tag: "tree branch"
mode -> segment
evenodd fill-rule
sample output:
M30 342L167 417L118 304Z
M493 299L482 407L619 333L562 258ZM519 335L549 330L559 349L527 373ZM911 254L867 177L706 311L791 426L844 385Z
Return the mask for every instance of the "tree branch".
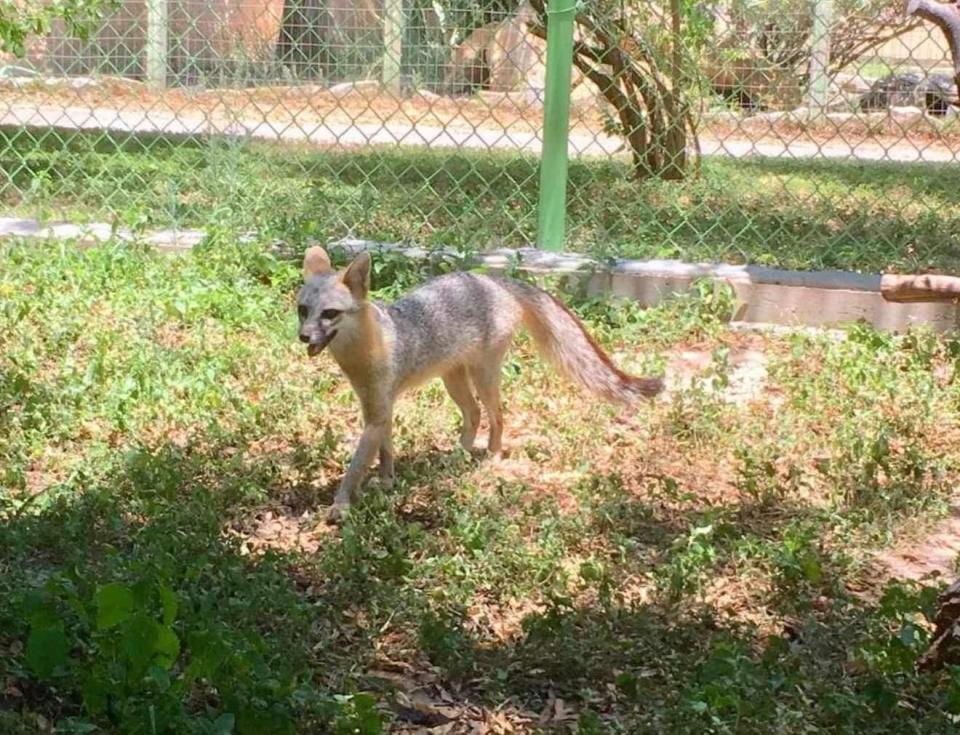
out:
M951 55L954 69L954 82L960 91L960 8L955 4L940 3L933 0L907 0L905 11L907 16L915 16L933 23L942 31L947 40Z

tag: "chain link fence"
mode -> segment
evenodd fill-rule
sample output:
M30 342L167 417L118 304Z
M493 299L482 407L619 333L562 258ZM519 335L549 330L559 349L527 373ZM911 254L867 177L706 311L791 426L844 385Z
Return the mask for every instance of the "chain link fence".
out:
M129 0L104 16L86 41L69 37L61 26L29 42L25 58L0 60L0 196L4 210L53 219L110 221L128 228L199 226L288 238L351 236L478 249L535 243L544 91L546 9L543 0ZM906 6L881 0L596 0L578 7L571 98L567 249L608 256L760 263L802 268L957 270L960 263L960 176L956 165L960 133L954 63L947 38L956 6L920 0Z

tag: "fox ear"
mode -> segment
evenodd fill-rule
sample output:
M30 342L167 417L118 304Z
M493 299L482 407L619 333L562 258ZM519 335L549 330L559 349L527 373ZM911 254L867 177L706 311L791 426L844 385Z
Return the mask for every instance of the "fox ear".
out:
M353 296L358 299L365 299L369 291L370 283L371 257L369 253L364 251L357 255L344 272L341 277L342 282L347 286Z
M331 263L329 257L323 248L318 245L306 249L303 265L303 273L305 279L318 274L329 272L331 268Z

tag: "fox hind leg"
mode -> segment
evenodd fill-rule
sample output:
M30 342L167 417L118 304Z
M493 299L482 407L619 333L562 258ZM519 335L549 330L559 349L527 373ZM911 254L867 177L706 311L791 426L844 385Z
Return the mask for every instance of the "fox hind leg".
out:
M381 486L385 489L389 489L393 487L394 475L394 457L392 437L392 416L389 416L386 421L384 433L379 452L379 475L381 482Z
M480 419L480 408L475 398L466 369L461 365L447 372L443 377L443 381L448 392L461 411L463 419L460 442L464 449L470 451L473 447Z
M493 455L499 455L502 450L502 441L503 421L500 388L501 368L507 345L503 345L484 355L482 360L469 368L469 375L476 389L478 396L486 411L490 427L489 431L488 452Z

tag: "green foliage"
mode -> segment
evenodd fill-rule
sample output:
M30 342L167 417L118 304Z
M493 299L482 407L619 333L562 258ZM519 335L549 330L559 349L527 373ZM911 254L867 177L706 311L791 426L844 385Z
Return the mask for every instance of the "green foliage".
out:
M362 721L368 733L379 718L369 705L345 707L300 681L300 674L257 641L253 630L231 630L204 608L202 599L183 578L173 581L195 609L178 616L181 599L173 587L157 580L158 569L131 584L110 583L91 589L86 579L54 575L39 590L27 592L2 614L30 621L24 661L36 678L80 697L84 719L94 724L116 723L120 732L239 732L282 733L294 731L294 721L326 720L335 714L338 722ZM208 706L198 711L187 703L203 692L207 692ZM248 584L247 593L256 589Z
M716 527L713 522L691 528L687 534L679 536L674 540L668 563L657 568L656 573L672 599L677 599L686 594L700 591L708 573L717 560L717 550L715 546Z
M29 36L40 36L50 31L53 20L64 20L68 33L85 39L95 23L103 13L119 6L119 0L53 0L49 2L20 2L16 0L1 0L0 5L0 52L13 54L19 57L25 55L25 44Z
M338 696L336 700L340 710L334 722L334 734L339 735L380 735L383 731L383 720L376 708L376 700L371 696L363 694L348 696Z
M715 727L735 724L740 721L754 719L769 719L777 691L787 683L782 672L767 659L759 661L738 642L721 641L713 647L699 672L697 683L687 695L689 709L703 717Z
M780 543L771 549L771 560L780 583L790 585L806 584L817 588L823 581L825 564L819 542L819 529L813 524L802 524L794 523L785 528Z
M628 339L648 344L652 341L665 345L686 339L708 338L719 333L734 316L736 309L736 299L732 288L728 285L705 279L694 282L689 289L653 308L643 308L630 299L610 300L599 297L593 298L575 297L574 309L581 318L589 319L595 332L607 336L616 334Z
M389 492L372 482L344 528L330 533L319 519L348 456L356 405L328 358L307 360L296 340L293 302L299 263L273 255L268 242L236 242L226 224L191 253L171 258L117 242L84 251L7 241L0 244L0 537L0 729L15 735L36 731L38 720L63 733L379 733L419 726L413 720L440 716L420 704L425 696L465 727L477 711L542 713L548 728L601 732L828 733L951 732L960 697L956 671L918 674L913 665L928 641L936 588L884 582L863 571L879 549L941 516L956 480L957 444L941 440L936 429L956 423L956 344L921 330L897 337L858 327L836 336L743 336L726 328L735 306L729 290L702 286L655 309L572 299L590 329L621 365L671 372L677 354L696 349L703 359L688 386L626 415L575 394L520 342L504 372L511 457L495 464L457 450L454 409L434 384L406 400L396 415L397 483ZM375 295L388 298L434 273L460 266L455 259L420 267L392 254L376 260ZM767 392L749 402L728 401L744 343L770 357Z
M68 250L57 260L31 248L3 248L3 284L33 282L31 292L13 288L0 311L6 345L15 340L18 350L5 353L5 368L0 403L4 407L0 457L9 479L0 489L0 564L17 559L18 573L0 582L0 628L24 640L22 662L14 666L67 697L76 716L71 727L130 733L283 733L357 721L370 733L378 716L368 705L339 702L312 682L301 638L316 613L308 602L297 599L280 558L249 568L235 544L222 540L221 516L230 503L257 494L277 469L267 463L252 477L229 459L229 446L244 432L267 420L279 403L296 402L297 390L273 389L270 411L243 399L228 377L264 358L274 361L286 350L252 345L223 348L255 325L270 323L280 341L287 338L285 302L273 288L288 289L295 275L255 247L200 247L195 261L164 262L135 249L117 247L81 254ZM23 503L18 495L34 451L45 441L76 441L79 435L91 442L59 485ZM219 469L229 481L221 484L197 446L146 445L138 438L149 425L184 421L224 451ZM49 357L34 339L38 329L52 330L55 360L63 359L56 398L35 372ZM156 337L165 333L185 335L178 346L161 347ZM120 451L111 446L111 431L127 436ZM91 311L99 314L100 328L90 331ZM89 340L90 351L78 362L75 356Z
M715 20L710 29L712 44L701 58L707 81L719 82L747 96L755 105L786 109L798 104L809 80L810 46L816 13L828 12L831 71L839 71L874 57L877 48L911 30L913 23L905 23L887 0L840 0L827 6L813 5L803 0L740 0L729 4L711 3L706 6Z

